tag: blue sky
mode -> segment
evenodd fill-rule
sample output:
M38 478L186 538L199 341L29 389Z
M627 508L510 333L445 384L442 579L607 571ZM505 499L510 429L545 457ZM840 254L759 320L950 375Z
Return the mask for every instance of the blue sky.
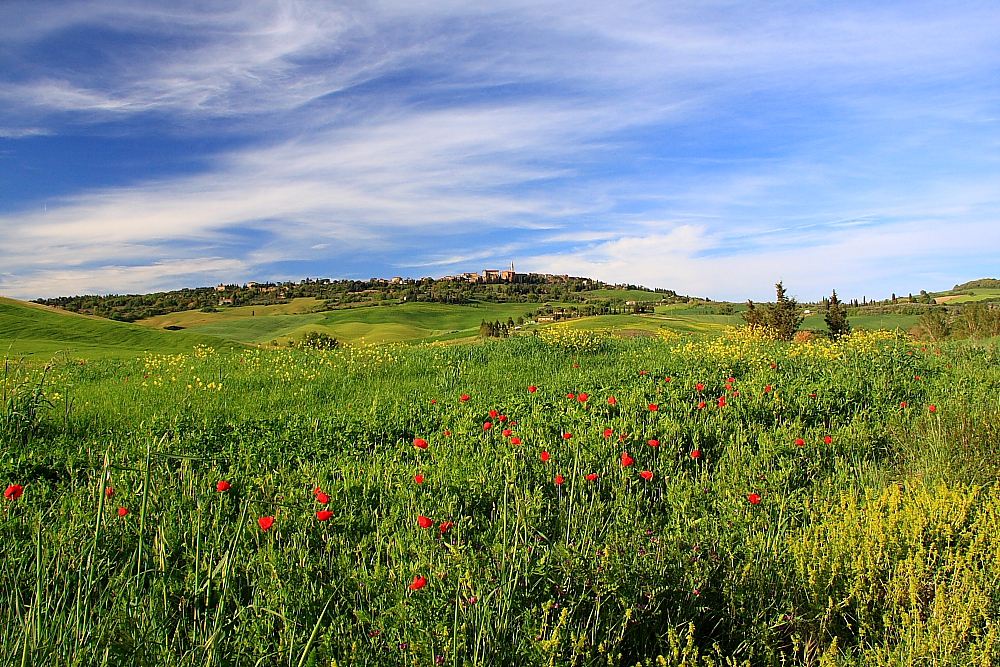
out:
M779 278L802 300L815 299L835 289L847 299L940 289L978 277L1000 277L1000 10L996 2L505 2L406 2L74 0L45 2L8 0L0 5L0 294L17 297L136 292L251 280L436 276L515 264L518 270L575 274L724 299L769 299Z

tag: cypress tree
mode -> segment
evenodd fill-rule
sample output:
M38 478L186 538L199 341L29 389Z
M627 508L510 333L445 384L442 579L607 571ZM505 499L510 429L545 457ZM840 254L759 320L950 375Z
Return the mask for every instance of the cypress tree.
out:
M832 295L829 300L828 311L825 317L825 321L829 330L828 334L831 339L835 340L845 335L850 334L851 328L847 316L847 308L839 300L834 289Z

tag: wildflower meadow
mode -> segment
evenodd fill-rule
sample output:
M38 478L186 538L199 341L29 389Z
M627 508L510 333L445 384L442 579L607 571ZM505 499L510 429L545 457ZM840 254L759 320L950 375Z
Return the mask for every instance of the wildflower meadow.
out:
M895 334L858 332L838 341L775 342L738 329L714 338L674 334L621 340L606 333L553 327L544 334L460 346L394 345L316 350L215 350L84 360L62 353L46 364L8 358L4 375L0 470L0 665L567 666L1000 665L1000 402L996 348L987 344L928 346Z

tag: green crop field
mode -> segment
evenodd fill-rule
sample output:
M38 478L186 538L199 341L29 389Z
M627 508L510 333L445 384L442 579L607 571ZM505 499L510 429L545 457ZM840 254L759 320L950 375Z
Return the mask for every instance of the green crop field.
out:
M600 290L591 290L584 293L588 297L608 299L614 299L623 301L658 302L667 296L666 294L639 290L625 290L604 289Z
M776 343L739 333L620 338L576 327L591 318L541 328L533 335L472 345L384 345L316 352L193 348L123 355L112 332L129 331L191 343L188 332L162 332L41 310L16 326L43 334L51 316L86 323L109 353L100 360L61 355L48 365L29 359L6 364L0 421L0 637L0 665L409 665L815 666L994 665L1000 663L1000 508L996 342L919 345L889 334L858 334L840 342ZM406 325L434 332L442 315L417 307ZM628 330L655 318L622 316ZM367 309L385 318L403 308ZM400 326L391 318L368 325Z
M163 352L189 352L196 344L235 347L244 346L193 333L157 331L133 324L122 323L94 317L73 314L39 305L0 297L0 349L15 357L26 354L48 357L58 351L68 351L77 356L90 358L112 354L132 356L145 350Z

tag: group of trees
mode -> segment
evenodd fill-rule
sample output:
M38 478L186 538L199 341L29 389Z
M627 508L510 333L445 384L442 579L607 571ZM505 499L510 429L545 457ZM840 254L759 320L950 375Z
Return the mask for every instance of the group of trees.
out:
M777 340L793 340L804 319L804 315L801 311L795 298L789 297L782 281L776 284L776 301L759 307L751 301L747 301L747 310L743 312L742 316L747 326L766 333ZM847 307L838 299L835 289L830 298L826 300L827 310L825 319L828 329L827 335L832 339L837 339L850 333L851 329L847 315Z
M931 309L919 318L916 329L924 337L933 341L939 341L949 338L971 339L975 340L1000 336L1000 308L991 308L989 303L969 302L961 305L960 309L952 310L942 307Z
M508 337L514 329L515 325L513 318L509 317L506 323L496 320L493 322L482 320L479 330L479 337Z

